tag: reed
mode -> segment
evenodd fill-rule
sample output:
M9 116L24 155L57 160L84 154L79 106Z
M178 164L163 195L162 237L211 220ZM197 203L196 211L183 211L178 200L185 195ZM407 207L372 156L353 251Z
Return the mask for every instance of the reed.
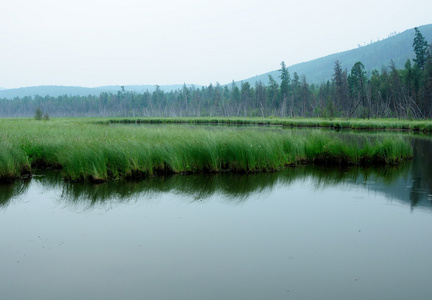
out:
M146 126L106 125L109 123L96 119L54 119L44 122L22 119L20 120L0 120L1 137L0 148L0 179L7 180L16 178L34 168L60 168L65 179L75 181L101 181L155 176L160 173L199 173L275 171L288 165L293 165L302 163L355 165L360 164L393 164L402 162L412 156L412 149L406 141L399 137L376 137L343 136L335 132L313 131L296 132L291 130L259 130L252 128L208 127L165 125Z
M13 144L12 144L7 141L2 141L0 144L0 181L9 181L14 179L24 174L30 173L30 164L28 160L28 156L19 148L15 148Z

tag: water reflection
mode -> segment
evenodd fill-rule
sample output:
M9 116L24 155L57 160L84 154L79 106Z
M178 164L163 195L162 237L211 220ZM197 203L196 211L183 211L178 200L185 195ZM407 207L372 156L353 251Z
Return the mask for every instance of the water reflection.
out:
M216 194L220 195L231 203L239 203L245 200L253 194L257 194L272 190L275 185L282 180L281 173L258 173L256 174L210 174L204 175L200 174L196 175L173 175L165 177L157 177L139 181L118 181L100 184L82 183L62 182L52 177L43 180L44 184L49 184L51 188L60 188L62 198L70 202L86 204L89 207L111 201L122 202L132 201L138 199L151 199L168 192L181 195L193 199L192 201L202 201L207 199Z
M413 207L424 201L425 197L431 204L432 198L432 156L431 158L432 150L432 141L425 139L421 139L417 138L412 141L415 151L416 159L412 162L411 166L412 170L412 186L410 190L410 195L409 195L411 204Z
M115 182L100 184L64 182L58 173L44 173L44 176L0 186L0 255L2 299L59 299L63 298L120 299L346 299L429 299L432 291L428 281L432 267L430 230L432 226L430 193L431 189L431 145L429 140L415 141L416 159L404 165L382 168L332 168L305 166L290 168L282 172L238 175L227 174L159 177L137 182ZM398 205L387 205L391 201Z
M29 179L24 179L16 182L10 183L1 183L0 186L0 207L4 207L8 205L12 199L16 197L24 194L30 185L31 180Z
M374 168L352 167L329 167L301 166L273 173L239 174L176 175L152 178L140 181L118 181L100 184L64 182L58 172L44 172L44 175L5 184L0 184L0 207L6 207L12 199L24 194L33 182L37 182L47 189L53 189L61 191L61 201L90 208L96 205L103 205L109 202L125 202L140 199L150 199L167 192L183 195L196 201L203 201L217 194L231 204L237 204L247 200L250 196L263 194L271 192L278 184L289 185L298 180L311 180L315 189L321 189L329 187L357 186L365 189L382 193L391 200L396 200L408 205L413 209L417 207L432 209L432 203L432 140L428 137L410 137L414 150L414 160L401 165Z
M414 140L416 158L411 162L398 166L392 166L376 168L348 167L349 168L302 166L288 169L280 172L248 174L175 175L166 177L158 177L135 182L131 181L118 181L100 184L64 182L58 173L47 173L43 176L31 179L43 185L44 189L55 189L61 191L61 200L69 205L88 208L143 199L152 199L163 193L169 192L185 196L195 201L204 201L216 194L231 204L238 204L253 196L260 196L270 192L279 184L286 186L300 180L310 180L315 189L323 189L333 187L355 186L382 193L388 198L408 205L413 209L417 207L432 209L430 198L432 193L432 162L427 155L432 152L432 143L427 140ZM0 185L0 207L6 207L10 200L26 192L30 185L31 180L22 180L14 183Z

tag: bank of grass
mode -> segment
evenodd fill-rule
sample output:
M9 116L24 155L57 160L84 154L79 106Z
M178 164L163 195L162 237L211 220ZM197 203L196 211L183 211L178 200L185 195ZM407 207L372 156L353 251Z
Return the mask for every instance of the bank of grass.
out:
M15 179L23 174L27 174L30 173L31 167L26 153L19 148L16 148L14 144L13 144L8 141L0 141L0 180L6 181Z
M300 127L323 128L343 129L366 130L407 130L417 132L432 132L432 120L412 120L390 119L344 119L340 118L331 120L327 119L313 118L234 118L212 117L203 117L201 118L196 117L192 118L115 118L105 119L104 122L117 123L145 123L176 124L180 123L197 124L216 124L239 125L269 125L289 127Z
M163 173L236 172L274 171L289 165L305 163L354 165L397 164L411 157L412 150L409 144L400 137L371 137L351 136L343 137L334 132L313 131L297 132L286 130L258 130L251 128L236 129L181 126L108 126L108 122L95 119L54 119L47 121L38 121L26 119L0 120L0 180L10 180L30 172L35 168L55 168L60 169L65 179L76 181L99 181L148 177Z

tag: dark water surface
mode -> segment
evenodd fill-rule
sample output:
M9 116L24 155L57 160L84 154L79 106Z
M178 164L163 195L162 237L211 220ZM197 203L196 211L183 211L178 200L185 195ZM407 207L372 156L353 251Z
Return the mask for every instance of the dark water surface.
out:
M134 182L118 182L95 185L63 182L55 173L7 185L0 185L0 299L432 299L432 142L430 138L413 139L416 157L413 161L401 166L370 169L299 167L276 173L241 175L174 176Z

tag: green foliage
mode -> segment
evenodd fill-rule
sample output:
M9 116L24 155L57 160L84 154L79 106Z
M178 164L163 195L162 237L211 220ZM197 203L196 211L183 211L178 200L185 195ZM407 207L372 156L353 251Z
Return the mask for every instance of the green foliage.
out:
M415 32L415 37L413 41L413 46L415 54L416 57L413 59L415 63L419 66L420 69L423 69L426 61L426 53L428 44L424 37L417 27L414 28Z
M410 29L395 35L372 43L367 45L359 46L358 48L330 55L290 66L288 67L292 73L304 74L308 78L309 82L318 85L332 78L334 64L336 60L340 61L341 65L350 70L356 62L360 61L365 65L368 75L373 69L381 70L382 66L387 66L392 59L395 63L397 68L403 68L406 60L414 58L412 43L414 36L414 29ZM279 69L274 71L247 79L252 85L258 81L266 82L269 75L272 75L275 79L280 73ZM427 41L432 40L432 25L418 26Z
M290 75L284 61L282 61L281 64L281 69L279 70L281 73L279 77L281 80L280 87L282 100L285 99L287 99L289 97L290 81Z
M352 68L351 71L350 75L348 77L349 84L350 90L354 93L361 93L361 91L364 87L364 84L367 79L366 72L364 65L360 62L356 62Z
M413 120L413 116L411 108L407 108L407 114L406 116L407 120L413 121L411 120Z
M53 120L47 124L26 120L5 120L0 123L2 135L0 146L0 179L10 180L30 171L32 166L43 168L59 168L66 179L74 181L102 181L153 176L159 173L238 172L274 171L288 165L308 162L330 164L394 163L408 158L410 154L408 145L401 140L390 140L383 142L377 138L372 147L356 139L345 139L333 132L297 132L276 129L260 130L248 128L204 127L176 126L170 125L141 127L132 125L120 125L74 120ZM224 119L212 120L200 119L198 120L224 123ZM166 124L177 120L164 120L154 120ZM243 125L247 120L234 120ZM270 124L271 120L259 119ZM302 126L309 125L306 119Z
M284 61L282 61L281 64L281 69L279 70L281 73L279 77L281 80L282 81L286 81L288 85L290 82L290 75Z
M2 139L0 142L0 181L7 181L12 180L24 174L29 173L31 169L30 164L25 152L18 148L8 139Z
M151 90L137 92L123 86L118 88L116 92L103 92L98 95L75 96L63 95L55 97L45 96L23 97L12 100L0 99L0 117L34 117L47 120L51 117L209 117L217 116L222 117L323 117L332 119L337 116L349 118L406 118L410 120L432 118L432 52L424 50L425 40L417 28L413 45L422 45L414 66L405 55L403 63L391 60L387 68L388 61L380 60L379 65L382 69L375 69L367 76L371 64L365 55L365 61L355 61L342 65L343 58L333 57L327 71L332 72L332 80L319 84L310 84L302 73L294 71L292 79L284 62L278 72L264 80L253 85L249 81L223 86L219 84L200 87L181 85L177 90L165 91L158 85ZM432 26L420 27L427 35L432 35ZM425 61L420 69L420 59L424 53ZM353 65L349 77L346 67ZM378 57L375 52L368 55ZM410 45L410 50L413 58L414 54ZM327 68L326 63L319 68ZM404 65L404 69L397 68Z
M74 97L65 95L57 98L43 97L16 99L12 101L0 99L0 116L6 117L17 116L33 116L38 119L48 119L54 116L102 116L119 117L142 116L146 117L155 116L164 117L221 116L226 117L255 116L266 117L273 116L286 117L323 117L324 112L329 117L341 116L348 117L395 117L404 118L409 117L415 119L432 117L432 107L430 98L432 86L430 79L432 59L426 60L424 71L406 62L404 71L396 69L394 64L390 66L390 72L385 68L373 71L370 78L366 77L365 66L360 62L356 63L348 77L340 65L335 69L334 80L318 86L308 84L306 78L295 73L289 86L285 80L279 85L271 75L267 86L261 83L253 87L244 82L240 87L234 84L230 88L217 85L197 89L184 86L181 91L164 92L157 88L154 92L135 93L127 91L116 94L103 93L99 96ZM329 96L333 99L333 107L328 107Z
M324 118L329 118L327 119L333 120L335 117L336 111L335 107L334 102L330 96L327 99L326 104L323 115L324 115Z
M34 118L37 120L42 120L43 112L39 106L36 109L36 110L34 114Z

